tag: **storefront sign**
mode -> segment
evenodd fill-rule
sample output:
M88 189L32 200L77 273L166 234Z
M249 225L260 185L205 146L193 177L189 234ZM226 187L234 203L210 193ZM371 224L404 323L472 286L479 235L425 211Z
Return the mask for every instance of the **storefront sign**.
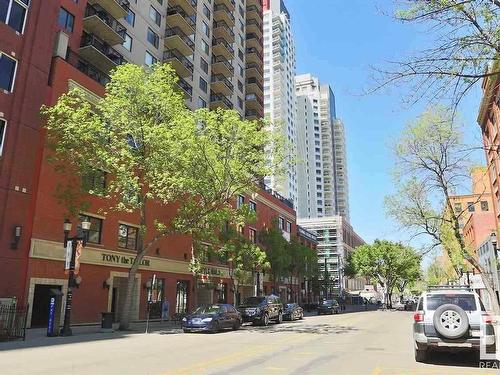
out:
M130 256L117 255L115 254L101 253L102 259L103 262L117 264L128 265L132 265L134 262L136 257ZM150 260L148 259L143 259L139 265L149 267L150 265Z

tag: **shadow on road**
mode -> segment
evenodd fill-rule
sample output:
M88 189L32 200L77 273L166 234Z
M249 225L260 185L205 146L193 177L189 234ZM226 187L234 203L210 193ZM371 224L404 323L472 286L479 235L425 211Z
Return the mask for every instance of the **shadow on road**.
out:
M463 352L452 353L443 351L444 352L433 352L429 353L426 363L428 365L435 365L455 367L464 367L479 368L479 357L478 353L470 352L465 351Z
M312 324L301 321L297 321L279 325L277 324L273 324L266 327L262 326L245 325L241 328L246 331L269 334L278 333L297 333L320 334L320 335L327 334L342 334L359 331L357 327L329 324Z

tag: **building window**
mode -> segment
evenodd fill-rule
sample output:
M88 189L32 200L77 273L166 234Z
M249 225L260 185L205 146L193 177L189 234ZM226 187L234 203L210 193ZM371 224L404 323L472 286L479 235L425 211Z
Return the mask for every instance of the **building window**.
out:
M238 97L237 96L238 106L240 109L243 109L243 102L242 98Z
M69 32L73 32L74 24L74 16L66 10L64 8L60 8L59 16L58 20L58 24L67 31Z
M98 193L103 192L106 186L106 172L98 169L93 170L86 171L82 176L82 189L87 192L94 192Z
M199 79L199 85L200 89L206 93L207 93L208 87L207 83L201 76Z
M249 208L251 212L256 212L257 210L257 206L256 202L252 201L249 201Z
M123 47L129 51L133 50L132 49L132 39L130 35L126 33L125 32L124 39Z
M207 103L203 98L199 97L198 98L198 108L205 108L207 107Z
M204 33L207 37L210 37L210 29L206 22L203 22L202 24L202 28Z
M473 212L475 211L475 207L473 202L467 202L467 208L469 212Z
M148 42L152 44L155 48L158 48L159 46L159 36L150 28L148 28L147 34L147 38Z
M211 17L211 13L209 9L205 3L203 6L203 12L206 17L210 20Z
M4 53L0 52L0 88L9 92L12 92L13 90L17 67L17 61Z
M240 208L243 204L244 206L245 200L245 199L243 195L238 195L237 198L237 208Z
M19 33L23 33L27 11L28 12L29 0L0 0L0 21L10 26Z
M125 18L126 22L133 26L135 25L135 13L131 10L129 8L127 16Z
M201 57L200 58L200 66L202 70L206 73L208 73L209 66L207 62Z
M243 84L242 82L238 80L237 82L238 88L240 92L243 92Z
M249 239L251 243L255 244L257 241L257 237L256 230L254 229L249 228Z
M284 230L285 225L285 221L282 217L278 217L278 228L282 230Z
M292 229L292 223L288 221L286 221L286 231L289 233L291 233Z
M152 65L158 61L152 54L147 51L146 50L145 59L145 63L147 66L151 66Z
M118 234L118 247L124 248L132 250L136 250L137 246L137 242L138 228L123 224L120 224Z
M161 26L161 15L154 7L150 6L149 17L159 26Z
M209 46L207 42L203 40L202 41L203 50L208 56L209 54Z
M0 118L0 157L2 154L5 141L6 129L6 122L5 120Z
M481 210L484 211L489 211L489 209L488 202L486 201L481 201ZM1 152L1 147L0 150Z
M177 281L176 292L176 301L175 312L178 314L184 314L187 312L188 300L189 285L188 281L182 280L181 281Z
M462 207L461 203L455 203L454 205L454 209L456 213L460 213L462 211Z
M87 221L89 221L91 224L90 228L88 232L87 241L90 243L99 244L101 243L102 227L103 220L99 218L94 217L82 214L80 214L79 217L80 222ZM81 225L79 225L79 230L81 230Z

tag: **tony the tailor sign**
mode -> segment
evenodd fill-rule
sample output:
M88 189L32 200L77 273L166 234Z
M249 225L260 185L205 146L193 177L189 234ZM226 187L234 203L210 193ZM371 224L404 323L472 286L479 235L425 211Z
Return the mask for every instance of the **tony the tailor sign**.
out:
M106 263L109 263L125 265L132 265L136 257L132 256L128 256L113 254L105 253L101 253L102 261ZM148 259L143 259L139 265L149 267L150 265L150 260Z

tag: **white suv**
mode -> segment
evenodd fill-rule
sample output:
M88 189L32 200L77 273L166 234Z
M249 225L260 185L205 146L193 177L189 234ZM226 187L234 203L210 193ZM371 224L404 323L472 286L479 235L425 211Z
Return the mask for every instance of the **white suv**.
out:
M484 306L478 295L466 286L438 286L429 287L428 291L423 293L420 298L415 312L413 329L415 352L415 361L420 362L426 361L427 353L431 350L445 350L449 351L470 350L479 350L482 341L489 353L494 352L495 348L495 335L491 316L486 313ZM480 327L483 323L483 334Z

